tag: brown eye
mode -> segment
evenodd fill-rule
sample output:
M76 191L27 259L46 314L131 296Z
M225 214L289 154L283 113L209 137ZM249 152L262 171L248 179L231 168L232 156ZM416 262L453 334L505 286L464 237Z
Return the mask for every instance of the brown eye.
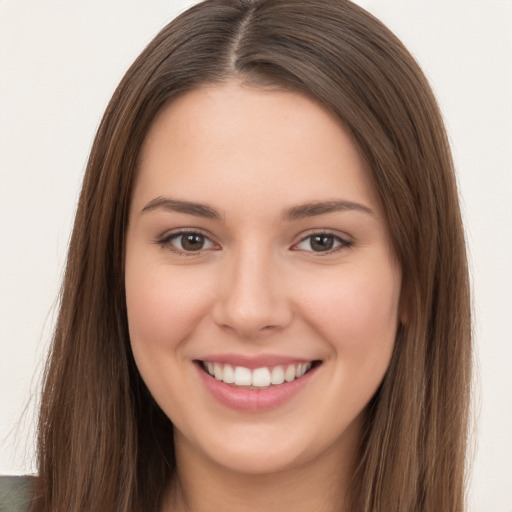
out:
M339 236L333 234L320 232L308 236L301 240L293 249L302 251L318 253L333 253L340 249L347 248L353 245L353 242L342 238Z
M203 249L205 242L205 237L199 234L189 233L191 234L183 234L178 237L179 241L181 238L181 248L186 251L197 251Z
M334 245L334 236L330 235L317 235L310 237L310 246L313 251L318 252L328 251L332 249Z
M182 232L171 234L163 239L156 242L163 247L177 254L184 254L203 251L204 250L218 249L215 243L211 241L208 237L198 232L194 232Z

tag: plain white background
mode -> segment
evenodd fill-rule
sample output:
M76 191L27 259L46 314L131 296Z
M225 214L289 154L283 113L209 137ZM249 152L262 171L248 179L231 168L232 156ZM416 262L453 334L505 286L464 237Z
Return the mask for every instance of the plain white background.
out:
M0 474L22 474L34 471L34 424L41 372L55 316L55 309L80 182L94 133L110 96L130 63L163 25L194 1L93 1L85 2L0 0ZM474 461L470 491L470 512L512 512L512 212L512 0L414 0L363 0L359 3L385 22L405 43L423 67L439 99L446 121L456 162L470 253L474 299L476 352Z

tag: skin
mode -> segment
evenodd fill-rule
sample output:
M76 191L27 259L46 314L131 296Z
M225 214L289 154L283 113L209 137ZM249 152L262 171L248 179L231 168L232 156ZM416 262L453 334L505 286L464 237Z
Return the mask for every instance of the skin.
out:
M131 343L137 366L152 395L175 425L177 473L167 497L166 507L194 511L223 511L342 510L348 482L354 468L364 409L379 386L389 364L400 316L401 272L390 245L386 222L375 189L348 133L334 117L305 96L289 91L259 88L232 81L187 92L164 108L155 120L143 144L128 224L126 258L126 295ZM282 355L322 362L300 392L280 406L261 412L233 410L214 399L202 382L195 360L222 353L248 355ZM349 201L363 206L284 220L282 211L307 203L336 200ZM216 210L222 218L216 219L147 205L161 196L204 204ZM205 235L203 250L184 252L183 237L168 238L180 228ZM307 237L323 231L333 250L321 251Z

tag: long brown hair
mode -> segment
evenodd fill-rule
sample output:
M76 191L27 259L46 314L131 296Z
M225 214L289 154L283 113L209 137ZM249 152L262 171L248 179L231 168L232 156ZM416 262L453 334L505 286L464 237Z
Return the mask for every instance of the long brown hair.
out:
M128 335L123 274L125 228L139 150L155 115L180 92L234 78L262 86L275 85L304 93L326 107L350 131L370 172L387 216L391 238L403 272L402 300L408 319L399 329L390 366L380 388L368 406L358 466L352 483L351 510L369 512L461 512L464 508L464 482L470 372L471 331L466 252L451 155L439 109L423 73L399 40L375 18L347 0L207 0L189 9L164 28L131 66L114 94L98 130L87 167L70 246L57 324L45 376L39 423L38 476L33 511L157 511L174 470L172 424L152 399L134 364Z

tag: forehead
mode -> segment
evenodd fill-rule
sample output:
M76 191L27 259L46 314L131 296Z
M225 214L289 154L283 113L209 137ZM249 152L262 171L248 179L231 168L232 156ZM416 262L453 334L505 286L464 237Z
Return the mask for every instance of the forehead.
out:
M348 132L334 116L308 97L295 92L243 85L237 82L230 82L226 84L204 87L185 93L170 103L158 114L147 135L141 150L134 200L148 200L157 195L186 196L193 194L193 199L207 202L229 200L235 206L236 200L268 203L270 197L284 207L299 202L328 199L333 196L351 196L344 199L371 202L375 208L377 200L375 191L358 151Z

